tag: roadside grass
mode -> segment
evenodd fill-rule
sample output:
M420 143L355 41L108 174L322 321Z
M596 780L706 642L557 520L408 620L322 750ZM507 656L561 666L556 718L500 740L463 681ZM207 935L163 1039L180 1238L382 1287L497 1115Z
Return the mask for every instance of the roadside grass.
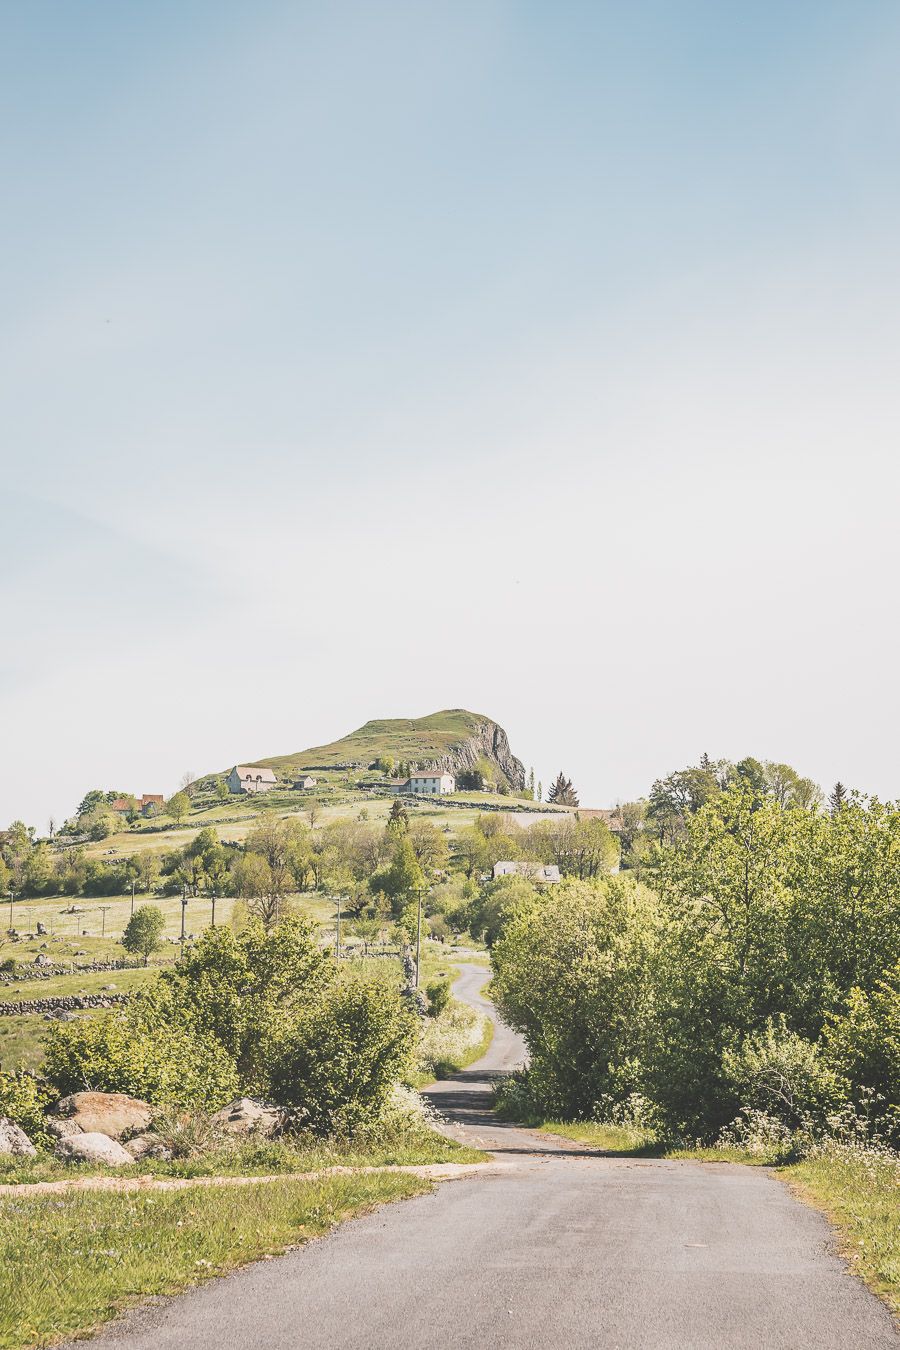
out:
M771 1156L734 1147L689 1148L660 1146L649 1132L590 1122L567 1123L545 1120L530 1122L543 1131L584 1143L608 1154L663 1157L670 1159L769 1167L773 1174L786 1182L801 1199L824 1212L836 1228L842 1253L855 1271L896 1313L900 1313L900 1164L896 1159L840 1146L824 1149L797 1163L784 1163Z
M825 1212L840 1234L842 1252L853 1268L871 1288L880 1294L896 1314L900 1314L900 1167L893 1161L874 1159L842 1150L833 1154L826 1153L777 1170L800 1197Z
M476 1062L486 1053L494 1035L494 1025L491 1019L482 1015L468 1005L452 999L446 1010L438 1017L429 1021L425 1028L417 1066L409 1081L411 1086L418 1088L437 1080L449 1077Z
M111 1168L93 1164L74 1164L61 1161L49 1153L41 1152L33 1159L0 1154L0 1185L79 1179L91 1176L195 1178L205 1176L246 1176L317 1171L337 1166L356 1167L401 1166L450 1162L464 1163L485 1161L486 1155L475 1149L464 1147L425 1125L399 1124L373 1128L351 1140L296 1136L273 1140L247 1140L223 1145L197 1156L166 1161L146 1159L126 1167Z
M393 1200L410 1197L429 1189L429 1183L411 1175L391 1173L326 1178L311 1182L279 1182L213 1190L197 1188L174 1192L136 1193L82 1192L69 1195L0 1200L0 1346L5 1350L42 1346L88 1331L144 1297L170 1295L243 1264L325 1234L342 1221Z

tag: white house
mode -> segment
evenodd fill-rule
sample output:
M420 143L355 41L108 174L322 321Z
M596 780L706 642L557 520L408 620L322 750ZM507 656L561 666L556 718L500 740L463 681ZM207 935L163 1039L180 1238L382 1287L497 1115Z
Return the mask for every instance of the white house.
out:
M228 777L227 782L230 792L236 795L243 793L250 794L265 792L274 789L277 784L276 776L271 768L250 766L234 766Z
M421 771L411 774L407 780L390 784L392 792L418 795L428 795L449 794L456 791L456 780L448 771L437 771Z
M559 867L555 865L546 865L528 860L506 860L497 862L493 869L493 879L510 875L521 875L530 880L540 883L557 883L561 880Z
M317 779L309 774L304 774L294 781L293 788L297 790L309 791L313 789L317 786Z

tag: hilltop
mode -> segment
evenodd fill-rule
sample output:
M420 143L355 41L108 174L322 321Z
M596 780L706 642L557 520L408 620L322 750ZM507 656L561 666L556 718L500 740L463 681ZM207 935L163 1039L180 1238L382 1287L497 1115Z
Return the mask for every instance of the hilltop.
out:
M398 762L411 762L424 769L443 768L455 773L475 767L480 760L488 760L500 780L517 792L525 788L525 766L512 754L506 731L490 717L461 709L449 709L422 718L373 720L335 742L287 754L247 762L255 766L272 768L279 776L286 778L301 771L327 771L353 766L366 768L376 759L389 757Z

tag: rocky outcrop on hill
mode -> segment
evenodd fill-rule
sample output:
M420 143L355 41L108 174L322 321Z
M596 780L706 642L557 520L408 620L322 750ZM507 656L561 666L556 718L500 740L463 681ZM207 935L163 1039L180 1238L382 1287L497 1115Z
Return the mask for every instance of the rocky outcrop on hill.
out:
M512 754L507 734L500 725L486 718L479 722L473 734L442 756L419 765L420 769L446 770L457 776L464 771L474 769L481 759L486 758L498 767L512 788L518 792L526 788L526 774L522 762Z

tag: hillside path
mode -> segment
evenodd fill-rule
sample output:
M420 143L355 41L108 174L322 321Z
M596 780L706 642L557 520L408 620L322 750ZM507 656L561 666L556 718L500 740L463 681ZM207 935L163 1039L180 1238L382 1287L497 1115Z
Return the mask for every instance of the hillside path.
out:
M477 1350L857 1350L900 1350L900 1340L887 1309L847 1271L824 1217L795 1200L780 1182L757 1167L601 1156L567 1141L501 1123L490 1112L492 1078L523 1060L523 1044L499 1021L490 1051L477 1065L427 1091L455 1137L488 1148L507 1164L347 1223L327 1238L133 1313L108 1327L93 1342L94 1350L257 1350L410 1350ZM480 992L489 972L472 965L464 967L454 992L475 1006L491 1010Z

